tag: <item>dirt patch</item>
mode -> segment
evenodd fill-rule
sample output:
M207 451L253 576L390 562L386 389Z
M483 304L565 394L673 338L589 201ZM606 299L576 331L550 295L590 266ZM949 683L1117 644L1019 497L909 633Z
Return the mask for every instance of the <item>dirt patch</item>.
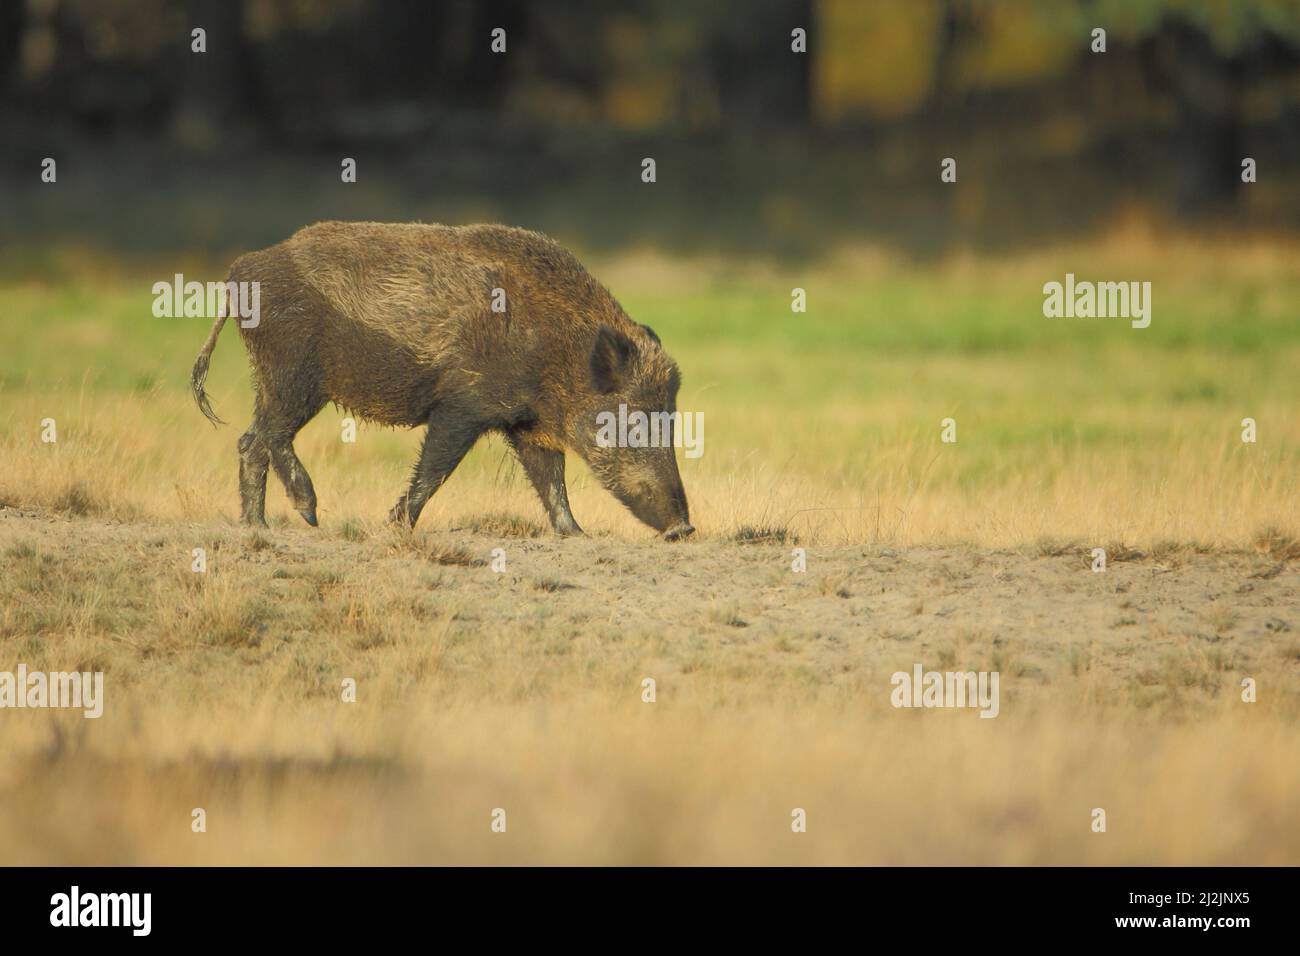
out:
M0 777L0 837L28 862L1165 862L1300 861L1300 831L1290 810L1300 796L1300 775L1291 746L1300 700L1300 565L1273 548L1239 553L1173 549L1123 556L1095 574L1092 554L1069 546L1005 551L956 548L808 547L796 572L799 545L766 537L639 544L612 537L558 539L496 516L479 531L398 533L380 529L246 531L236 526L128 524L3 508L0 522L0 669L104 670L106 711L98 721L35 709L0 711L0 746L13 757ZM892 707L891 674L925 670L999 672L1000 715ZM233 840L190 833L190 812L201 805ZM491 842L490 812L502 806L511 812L516 840ZM789 842L793 807L820 824L803 842ZM1111 835L1096 837L1089 814L1098 805L1119 819ZM1243 679L1257 687L1256 703L1242 701ZM271 768L239 775L224 767Z

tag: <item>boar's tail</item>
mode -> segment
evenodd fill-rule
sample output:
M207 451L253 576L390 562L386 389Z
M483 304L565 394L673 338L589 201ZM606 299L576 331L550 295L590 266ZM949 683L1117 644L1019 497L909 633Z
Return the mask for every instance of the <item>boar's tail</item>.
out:
M213 412L204 387L209 368L210 358L229 313L229 303L225 302L211 329L210 333L194 364L191 375L191 389L200 410L207 419L215 425L226 424ZM228 285L225 295L229 295Z

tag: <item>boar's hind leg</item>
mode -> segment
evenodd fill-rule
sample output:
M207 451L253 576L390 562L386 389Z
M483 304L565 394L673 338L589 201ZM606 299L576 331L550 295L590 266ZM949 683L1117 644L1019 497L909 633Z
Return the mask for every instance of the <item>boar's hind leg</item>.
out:
M317 500L312 481L294 449L292 443L295 436L307 422L319 412L324 403L313 401L295 411L292 415L268 419L265 435L271 464L289 496L294 507L307 523L314 527L318 524L316 509Z
M404 523L413 528L426 503L444 482L481 435L487 430L487 426L450 407L440 405L430 416L429 423L410 487L390 512L388 517L391 523Z
M529 442L526 436L516 431L509 431L507 437L546 510L554 531L561 535L582 535L582 531L571 513L564 476L564 453Z
M245 524L265 526L265 496L267 475L269 466L269 453L258 431L259 421L255 418L249 429L239 440L240 465L239 478L241 502L241 519Z

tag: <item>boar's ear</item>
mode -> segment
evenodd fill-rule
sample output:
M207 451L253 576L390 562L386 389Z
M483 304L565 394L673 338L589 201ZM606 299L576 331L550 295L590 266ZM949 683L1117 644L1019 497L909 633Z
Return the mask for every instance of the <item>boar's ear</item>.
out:
M617 391L626 379L629 367L636 352L636 346L627 335L608 326L600 326L590 357L590 368L593 387L598 393L607 394Z
M641 327L647 334L657 347L663 347L660 339L653 329L647 325L642 324Z

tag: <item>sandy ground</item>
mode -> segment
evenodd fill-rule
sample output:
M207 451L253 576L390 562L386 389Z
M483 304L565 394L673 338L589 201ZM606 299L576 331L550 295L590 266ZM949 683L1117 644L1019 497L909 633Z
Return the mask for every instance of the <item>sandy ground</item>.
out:
M15 863L586 862L603 863L1155 863L1300 862L1300 763L1294 728L1300 705L1300 562L1261 552L1119 551L1098 574L1086 549L1045 545L1018 551L843 546L807 548L805 573L792 571L796 542L699 540L673 545L599 537L558 540L522 519L489 516L470 529L426 532L114 523L4 507L0 520L0 668L105 671L105 716L89 721L64 711L0 710L0 854ZM999 672L1000 715L985 721L969 710L910 710L891 707L892 673L924 669ZM496 809L510 815L506 834L489 828ZM792 812L806 810L808 832L791 832ZM1104 834L1091 829L1097 807L1112 821ZM1242 679L1255 681L1257 702L1241 701ZM193 572L193 548L205 549L207 572ZM205 809L207 832L192 831L193 809ZM342 701L345 680L357 681L357 702Z

